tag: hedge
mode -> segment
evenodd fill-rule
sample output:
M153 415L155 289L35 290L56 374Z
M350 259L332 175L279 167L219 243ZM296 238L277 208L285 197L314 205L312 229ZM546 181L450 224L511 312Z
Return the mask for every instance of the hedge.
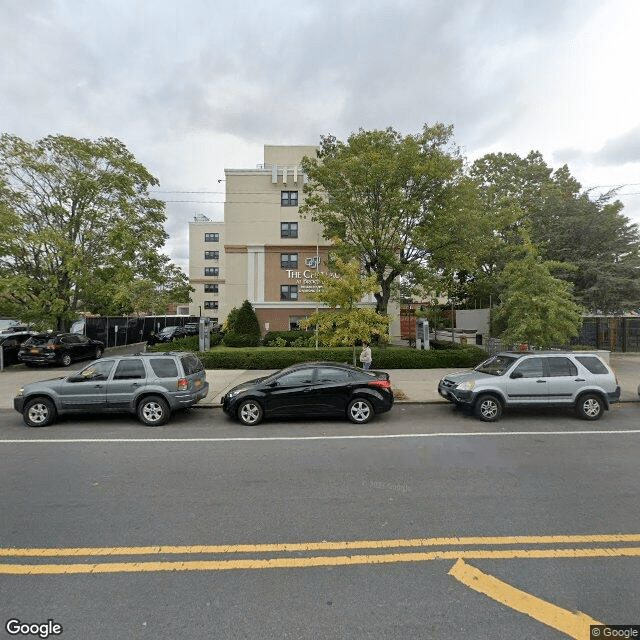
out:
M206 369L278 369L298 363L312 361L331 361L353 363L353 351L350 347L334 348L275 348L264 347L260 348L215 348L205 353L197 353ZM373 358L373 368L388 369L471 368L487 358L487 352L478 347L470 345L450 350L418 350L401 347L372 348Z
M353 362L353 349L349 347L298 348L294 347L236 347L214 346L207 352L198 352L198 336L192 336L169 343L160 343L147 349L151 351L195 351L207 369L280 369L300 362L319 361ZM474 345L455 345L446 342L446 347L423 350L395 346L379 347L372 347L373 361L373 368L389 369L471 368L489 357L486 351ZM357 347L356 356L361 351Z
M270 331L265 334L263 341L264 346L269 346L273 347L278 346L277 341L281 342L288 347L292 346L297 340L304 340L315 339L315 335L313 331L299 330L291 330L287 331Z

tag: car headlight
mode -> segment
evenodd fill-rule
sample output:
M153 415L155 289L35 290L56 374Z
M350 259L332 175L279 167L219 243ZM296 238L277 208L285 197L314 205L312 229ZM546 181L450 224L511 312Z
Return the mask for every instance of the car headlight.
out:
M475 380L468 380L459 384L458 384L456 388L462 390L472 390L475 388L476 382Z
M244 391L244 389L237 389L232 391L231 391L227 394L227 398L229 399L233 399L234 398Z
M22 387L17 390L16 396L23 396L24 394L24 388Z

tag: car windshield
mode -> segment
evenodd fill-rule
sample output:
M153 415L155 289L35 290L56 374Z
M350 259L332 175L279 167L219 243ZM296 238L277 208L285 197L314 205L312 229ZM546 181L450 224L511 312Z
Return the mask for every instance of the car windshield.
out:
M512 356L496 355L488 359L476 367L475 371L492 375L499 376L503 375L511 366L517 358Z

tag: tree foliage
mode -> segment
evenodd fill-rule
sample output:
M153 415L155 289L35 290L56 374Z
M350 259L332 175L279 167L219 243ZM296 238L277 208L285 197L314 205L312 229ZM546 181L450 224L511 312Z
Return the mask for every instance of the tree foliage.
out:
M612 194L607 194L593 201L584 192L569 198L565 198L555 195L548 199L543 208L532 222L532 238L546 259L571 263L575 268L559 275L573 284L576 297L586 309L593 313L617 314L640 307L640 238L637 225L631 223L621 212L623 206L621 202L612 200Z
M235 308L229 313L227 327L223 340L225 345L234 347L257 346L260 342L261 336L261 332L258 318L253 307L249 301L245 300L239 309Z
M526 343L542 348L565 345L571 338L578 335L582 322L582 309L575 301L571 292L571 285L567 282L553 277L551 271L566 266L560 263L542 260L534 246L526 238L519 259L509 262L501 274L501 278L504 288L500 305L496 310L494 315L496 323L504 326L501 336L506 343Z
M425 126L420 134L404 136L392 129L356 132L345 143L332 136L322 136L317 158L304 158L303 165L308 181L305 185L305 202L299 210L324 225L324 238L341 241L338 251L344 259L358 258L366 274L375 278L378 286L375 295L378 313L386 314L389 301L399 283L432 287L442 270L472 267L472 258L487 228L477 204L475 183L465 174L463 158L451 144L452 128L438 124L432 127Z
M101 138L95 141L59 135L47 137L32 144L8 133L0 137L0 309L6 314L54 328L65 329L81 309L102 314L125 314L137 310L162 311L168 302L188 302L190 289L185 274L159 251L166 241L164 203L151 197L148 190L159 183L116 138Z
M317 276L322 288L316 293L308 294L309 298L325 304L330 310L316 312L301 322L301 326L306 327L315 325L320 343L330 346L342 346L353 345L353 362L355 366L355 343L359 340L371 341L373 336L386 341L390 320L388 316L380 314L370 307L361 307L361 301L366 295L375 292L378 286L375 276L361 277L360 265L356 259L346 262L336 255L331 266L340 276L339 278L318 272Z
M521 230L525 229L545 260L572 264L574 268L558 270L557 275L573 284L575 297L591 312L616 313L636 308L640 302L640 237L637 227L621 214L622 204L614 200L615 192L608 193L594 200L573 177L566 165L554 171L547 165L539 152L530 152L524 159L516 154L489 154L473 163L470 175L478 182L483 209L495 222L493 232L476 266L462 282L460 297L487 299L491 295L495 300L500 293L500 273L522 246Z

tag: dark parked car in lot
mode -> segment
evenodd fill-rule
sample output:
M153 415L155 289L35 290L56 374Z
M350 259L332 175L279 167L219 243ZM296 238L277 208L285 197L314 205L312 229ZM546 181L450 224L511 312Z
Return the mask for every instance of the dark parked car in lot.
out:
M581 418L588 420L598 420L611 403L619 401L621 391L614 373L597 355L587 352L532 351L528 352L505 352L494 355L470 371L448 374L439 381L438 393L454 404L470 408L481 421L491 422L499 420L505 407L572 407Z
M180 338L184 338L188 335L184 328L179 326L171 326L161 329L155 337L155 342L168 343Z
M100 358L104 352L104 343L79 334L53 332L55 333L42 333L34 334L22 344L18 354L18 359L28 366L47 364L55 364L67 367L74 361Z
M22 331L4 333L6 332L0 333L0 347L3 353L3 364L6 366L19 363L18 354L21 346L27 339L33 335L33 332L26 330Z
M22 414L26 425L32 427L43 427L53 423L58 415L74 413L130 413L136 415L143 424L150 426L160 426L168 421L173 410L190 407L207 396L209 387L202 362L193 353L181 352L162 353L140 353L131 355L111 356L93 362L71 376L24 385L14 398L14 409Z
M197 323L186 323L183 328L187 336L188 335L198 335L199 333L199 324Z
M366 371L344 364L329 362L316 362L299 364L286 368L267 377L255 379L236 386L221 398L222 407L227 414L246 425L258 425L265 417L342 416L357 424L367 423L376 414L391 410L394 400L389 375L379 371Z

